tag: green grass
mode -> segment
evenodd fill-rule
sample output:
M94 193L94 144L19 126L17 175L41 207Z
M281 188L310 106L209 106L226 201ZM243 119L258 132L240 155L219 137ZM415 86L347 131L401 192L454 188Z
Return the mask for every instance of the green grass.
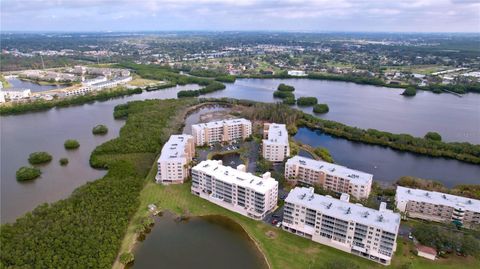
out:
M255 221L236 213L232 212L198 197L190 193L190 183L166 186L156 184L153 179L156 173L156 165L154 165L147 176L147 182L140 195L140 206L131 222L119 253L127 252L131 250L136 237L136 230L143 218L149 215L147 208L149 204L156 204L160 210L167 210L179 214L188 214L196 216L209 215L221 215L230 218L240 224L258 245L272 268L322 268L326 262L334 260L347 260L357 265L361 268L385 268L384 266L370 261L300 237L259 221ZM398 248L392 263L388 268L440 268L445 269L457 267L460 262L463 269L477 268L478 260L471 258L454 257L440 260L435 262L414 256L410 251L413 247L410 242L404 242L399 239ZM270 232L274 233L273 239L266 234ZM116 263L113 268L122 268L120 264ZM410 267L402 267L409 263L411 263Z

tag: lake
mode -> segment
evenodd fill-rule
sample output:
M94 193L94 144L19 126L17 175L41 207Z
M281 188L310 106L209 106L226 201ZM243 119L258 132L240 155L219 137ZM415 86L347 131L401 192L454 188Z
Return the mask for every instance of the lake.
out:
M63 88L67 86L63 85L43 85L33 82L25 80L22 80L16 77L12 77L7 79L7 81L11 84L11 88L14 89L30 89L32 93L33 92L39 92L46 91Z
M160 217L156 217L154 226L143 242L138 243L134 251L135 261L131 268L137 269L164 268L188 269L193 268L228 269L257 269L268 268L262 255L239 224L227 218L219 216L194 217L184 221L176 221L172 213L166 213Z
M358 170L370 173L374 175L373 180L385 183L392 183L402 176L413 176L422 178L438 180L448 187L452 187L459 184L480 184L480 165L466 163L451 159L439 158L434 158L407 152L403 152L380 146L353 142L342 138L334 137L317 130L313 130L303 127L298 129L298 133L294 136L294 140L316 147L321 146L327 148L330 152L336 163Z
M135 100L175 98L179 90L198 89L198 85L186 85L162 90L149 92L101 102L20 115L2 116L0 122L1 162L0 181L0 223L10 222L44 202L52 202L68 197L73 190L89 181L103 176L105 171L91 168L88 161L92 150L98 145L117 136L120 128L125 122L113 119L113 109L116 105ZM329 104L331 112L321 117L338 120L353 125L371 125L379 129L407 133L422 133L445 125L450 126L441 135L455 139L461 133L472 133L480 127L479 99L480 95L469 94L462 98L446 94L437 95L427 92L420 92L413 98L406 98L399 95L400 90L341 82L297 79L279 80L240 79L233 84L228 84L226 89L206 96L211 97L230 97L273 102L272 93L279 83L283 82L296 86L296 96L316 94L320 101ZM373 179L385 182L391 182L401 176L406 175L437 179L449 186L472 183L479 184L480 166L439 158L432 158L370 145L362 144L328 136L309 135L300 130L296 138L303 139L313 146L321 145L329 148L334 158L340 164L375 174ZM42 167L43 176L31 182L20 183L15 180L15 173L18 168L28 164L28 155L36 151L46 151L52 154L54 158L52 162ZM63 142L67 139L77 139L80 143L80 149L73 151L66 151L63 147ZM110 129L106 136L92 136L91 129L98 124L104 124ZM198 122L200 112L188 118L185 130L188 132L189 124ZM59 166L58 160L63 157L68 157L70 162L66 167ZM403 120L392 120L390 113L397 115L402 114ZM413 113L409 110L420 111L424 103L433 103L429 106L423 107L423 112ZM376 104L366 105L358 100L371 101ZM478 141L478 137L464 136L470 140ZM430 117L433 112L439 114Z
M265 102L274 102L282 100L273 98L273 92L281 82L295 87L294 93L297 98L303 96L317 96L319 103L327 103L331 112L318 116L325 119L337 121L349 125L366 129L371 128L394 133L406 133L422 137L429 131L435 131L441 134L445 141L462 141L480 144L480 94L469 93L460 98L451 94L436 94L426 91L418 91L416 97L405 97L400 95L404 89L398 89L334 81L302 79L238 79L235 83L227 85L225 90L208 94L206 97L230 97L240 99L248 99ZM306 112L312 114L312 107L300 108Z

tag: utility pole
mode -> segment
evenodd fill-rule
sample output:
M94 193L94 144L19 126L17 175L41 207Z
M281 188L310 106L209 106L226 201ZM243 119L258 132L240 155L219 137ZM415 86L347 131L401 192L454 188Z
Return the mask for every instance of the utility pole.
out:
M40 54L41 59L42 63L43 71L45 69L44 60L43 61L43 56Z

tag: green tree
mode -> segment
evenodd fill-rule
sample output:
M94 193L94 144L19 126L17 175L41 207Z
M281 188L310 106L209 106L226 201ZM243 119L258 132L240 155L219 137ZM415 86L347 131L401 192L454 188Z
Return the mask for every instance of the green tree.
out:
M45 152L35 152L30 154L28 160L30 164L40 164L49 163L52 159L52 157L49 153Z
M127 252L126 253L122 253L119 258L120 262L125 265L132 263L134 261L134 257L133 253Z
M407 96L415 96L416 94L416 88L414 87L407 87L402 94L402 95Z
M315 97L301 97L297 99L297 105L300 106L312 106L318 103L318 99Z
M79 148L80 146L79 142L77 140L69 139L65 141L64 144L65 149L70 150Z
M41 174L41 173L40 169L32 167L27 167L26 166L19 168L16 172L16 177L17 181L25 181L32 180L38 178Z
M279 84L279 85L277 89L278 91L287 92L291 92L295 91L295 88L293 86L287 85L283 83Z
M321 114L329 112L329 108L327 104L315 104L313 107L313 112L316 113L321 113Z
M429 132L423 137L426 139L436 141L441 141L442 139L441 135L439 133L435 132Z
M59 160L59 164L62 166L64 166L68 165L69 162L68 158L62 158Z
M101 125L97 125L92 129L92 133L95 135L103 135L108 133L108 129L107 126L103 125L99 124Z

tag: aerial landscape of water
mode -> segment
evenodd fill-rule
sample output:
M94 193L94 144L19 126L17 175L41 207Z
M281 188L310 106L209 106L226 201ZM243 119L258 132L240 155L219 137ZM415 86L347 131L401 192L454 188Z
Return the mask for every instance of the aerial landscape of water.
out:
M15 77L12 77L7 79L7 80L13 89L30 89L32 93L33 92L37 92L46 91L63 88L66 86L62 85L43 85L29 81L20 79Z
M98 145L116 136L125 121L113 119L113 109L116 105L135 100L176 98L177 91L188 89L197 89L198 85L187 85L120 98L107 101L64 108L57 108L46 111L1 117L1 223L10 222L44 202L52 202L67 197L75 188L104 175L105 171L91 168L88 161L92 150ZM322 96L318 95L319 101L328 103L331 111L323 117L349 124L357 125L340 120L347 115L359 119L358 124L369 124L380 130L398 129L397 133L414 133L419 124L425 130L435 130L447 123L451 128L441 135L454 139L459 133L474 132L479 127L478 120L480 113L480 95L468 94L461 98L445 94L420 93L412 99L408 99L398 94L400 90L332 81L306 80L264 80L240 79L234 84L228 84L227 89L206 96L210 97L228 97L270 102L275 101L271 95L278 83L285 82L294 85L298 96L309 95L318 91ZM480 178L480 166L449 159L428 157L406 152L401 152L378 146L367 145L325 135L301 128L295 138L300 141L315 146L323 146L329 149L337 163L374 174L374 179L383 182L390 183L402 176L414 176L439 180L448 186L477 183ZM28 164L27 159L29 154L36 151L46 151L52 154L54 159L50 164L42 166L42 177L32 182L20 183L15 180L15 171L20 167ZM393 121L387 112L381 113L375 112L374 105L366 105L379 97L384 98L382 105L386 111L399 114L404 110L425 110L423 116L407 114L401 118L412 117L411 122L404 120ZM92 136L91 129L98 124L106 124L110 132L104 136ZM63 147L63 142L67 139L77 139L80 143L80 149L73 151L66 151ZM192 123L197 122L200 115L196 114L187 119L186 132ZM71 162L64 168L58 164L58 159L67 156ZM423 106L431 100L446 102L444 106ZM440 112L450 106L456 106L449 113L448 117ZM440 114L435 117L430 117L431 109ZM478 136L468 138L473 141L479 140ZM361 116L355 115L356 112L365 114ZM339 102L342 98L346 99L345 103ZM375 114L367 117L365 113ZM308 111L312 108L304 108Z
M160 217L155 217L155 225L144 241L139 243L135 251L135 261L132 268L139 269L156 268L160 263L163 268L200 268L221 269L225 268L236 269L250 268L255 269L268 268L262 255L240 225L224 217L216 216L196 217L183 221L176 221L172 213L166 212ZM186 254L190 259L184 259Z

